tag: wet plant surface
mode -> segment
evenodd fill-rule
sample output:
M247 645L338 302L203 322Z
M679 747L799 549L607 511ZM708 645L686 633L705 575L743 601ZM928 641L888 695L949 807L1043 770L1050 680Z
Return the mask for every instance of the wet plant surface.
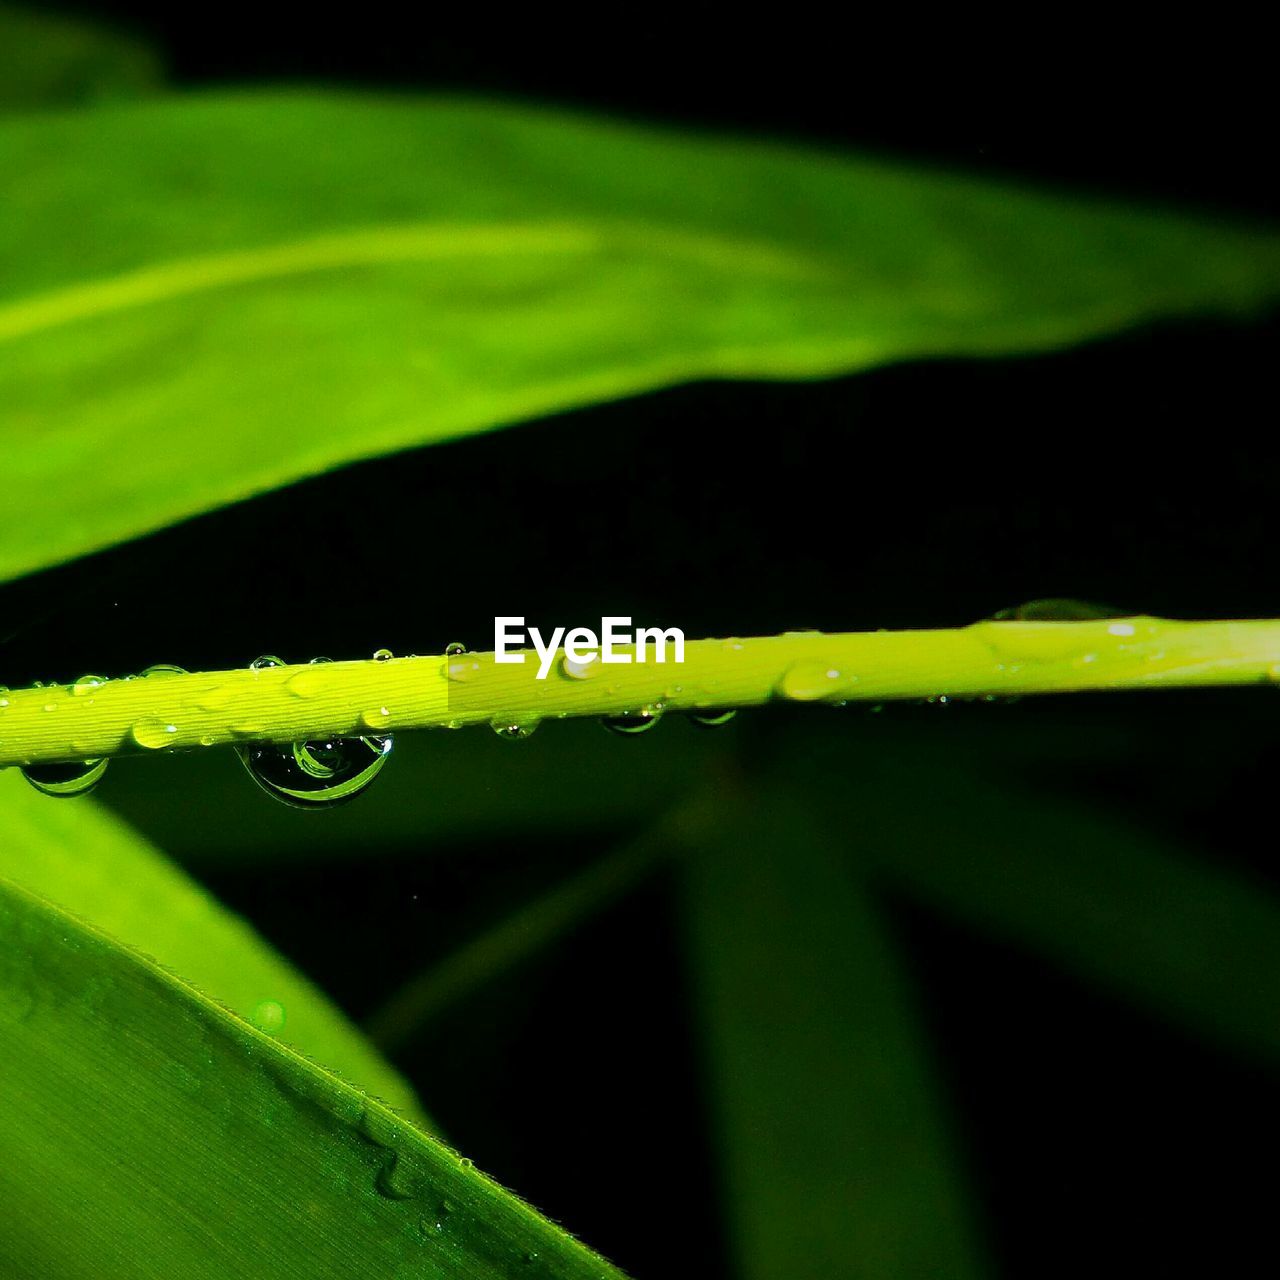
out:
M1255 1168L1276 1143L1280 914L1269 830L1276 741L1273 687L969 701L709 709L696 718L635 708L601 726L494 715L491 729L383 734L163 754L165 723L149 755L31 767L3 777L0 873L100 928L69 943L57 917L20 891L4 899L0 1018L11 1046L1 1088L0 1141L23 1185L0 1209L0 1275L143 1275L127 1235L93 1234L92 1270L37 1227L56 1188L157 1151L175 1210L142 1177L125 1230L166 1223L177 1259L215 1201L228 1223L238 1180L269 1240L356 1206L331 1254L272 1257L273 1274L328 1275L357 1249L389 1275L529 1275L596 1275L584 1254L478 1182L478 1167L633 1276L1078 1275L1099 1265L1161 1275L1272 1255L1268 1190ZM537 413L517 427L363 459L160 529L0 586L0 680L12 688L190 672L396 653L466 654L488 648L496 612L547 622L621 614L678 623L689 637L961 626L1021 606L1021 617L1273 617L1277 513L1265 431L1277 328L1265 310L1228 319L1154 311L1139 326L1040 354L923 358L823 381L697 380L612 402ZM1141 175L1047 147L1020 166L1026 178L1264 215L1271 195L1226 180L1220 154L1177 184L1157 151ZM285 1205L211 1153L224 1142L285 1157L296 1193ZM408 1123L277 1052L282 1041L435 1128L462 1156L420 1139ZM62 1127L27 1128L36 1089L74 1069L83 1095ZM110 1080L93 1069L123 1042L139 1047ZM793 672L793 699L824 683L826 670ZM118 959L114 938L159 961L155 970ZM68 1239L93 1218L61 1200ZM230 55L216 39L203 65L226 74ZM175 994L168 969L217 1003Z

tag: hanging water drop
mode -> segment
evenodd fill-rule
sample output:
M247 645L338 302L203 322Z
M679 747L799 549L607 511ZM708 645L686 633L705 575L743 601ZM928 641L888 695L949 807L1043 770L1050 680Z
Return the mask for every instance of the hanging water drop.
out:
M381 770L394 743L391 736L336 736L291 744L257 743L236 747L242 762L255 781L272 797L290 806L305 809L329 808L350 800L366 789Z
M693 725L703 728L714 728L722 726L730 722L737 714L737 709L711 709L688 712L687 717Z
M63 798L87 794L98 784L107 769L108 759L99 758L81 761L28 765L21 769L22 774L32 786L46 795Z
M651 730L661 718L662 708L654 706L643 708L637 711L602 718L601 723L605 728L614 733L627 736L631 736Z
M497 736L505 740L514 741L520 741L529 738L536 730L540 722L535 719L519 719L513 716L497 716L490 721L490 726Z

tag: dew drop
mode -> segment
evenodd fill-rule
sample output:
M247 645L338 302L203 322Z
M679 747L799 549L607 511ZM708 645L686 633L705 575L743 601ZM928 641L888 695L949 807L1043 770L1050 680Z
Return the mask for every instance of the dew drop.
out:
M56 797L72 797L86 794L94 789L106 771L109 761L105 757L75 762L65 762L31 765L26 766L21 769L23 775L31 785L44 794Z
M277 656L271 655L262 655L254 660L249 664L250 668L256 670L284 666L285 664L282 659Z
M162 663L150 666L144 669L140 674L142 678L168 677L189 674L184 668L173 664Z
M315 657L307 667L302 669L288 679L285 683L286 691L299 698L308 698L314 696L325 688L328 681L328 677L314 669L317 665L322 666L330 663L331 659Z
M375 708L369 709L361 713L360 720L365 727L374 730L385 728L391 714L386 705Z
M1046 598L1032 601L999 611L991 616L990 621L1087 621L1129 616L1122 611L1101 604L1067 598Z
M795 663L785 672L779 686L779 692L787 698L798 701L815 701L834 694L842 677L842 673L829 663L812 660L808 660Z
M176 725L157 719L150 719L137 722L131 727L131 737L137 745L149 750L159 749L169 745L177 731Z
M737 714L737 709L710 709L685 713L690 722L696 726L703 728L714 728L722 726L731 721Z
M601 718L601 725L613 733L627 736L631 736L645 732L653 728L660 720L662 713L661 707L646 707L637 711Z
M599 659L593 656L590 660L583 662L574 661L566 655L561 659L560 668L563 675L570 679L581 680L591 679L599 674L604 667Z
M532 736L540 722L535 719L526 719L522 720L512 716L497 716L490 721L490 726L497 736L505 740L516 741L524 740Z
M461 642L451 642L444 648L444 657L460 657L468 652L466 645Z
M393 652L390 649L382 648L374 652L372 656L373 660L377 662L383 662L391 660L394 656Z
M106 683L106 678L94 675L84 675L75 681L71 688L72 694L77 697L83 697L91 694Z
M218 711L226 707L233 695L231 687L224 685L214 685L197 696L197 706L201 709L207 711Z
M381 770L393 746L391 736L335 736L286 745L271 743L254 743L236 748L240 758L255 781L272 797L290 806L303 809L329 808L349 801L366 789Z
M286 1016L284 1007L280 1002L270 999L259 1001L253 1008L250 1019L257 1028L269 1034L276 1034L285 1026Z
M0 685L0 710L10 705L9 699L5 695L10 691L7 686Z
M443 670L446 679L456 683L464 683L470 680L479 673L481 666L480 662L473 656L468 656L465 650L460 654L456 654L446 659Z

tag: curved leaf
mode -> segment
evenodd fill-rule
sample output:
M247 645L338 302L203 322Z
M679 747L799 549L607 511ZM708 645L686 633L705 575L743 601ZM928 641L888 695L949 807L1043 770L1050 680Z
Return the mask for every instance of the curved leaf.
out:
M620 1274L436 1142L101 934L6 882L0 882L0 1093L6 1112L0 1131L0 1274L76 1280L291 1280L349 1280L354 1276L484 1279L513 1276L606 1280Z
M107 934L149 956L265 1032L269 1032L409 1116L423 1117L410 1085L381 1058L364 1037L323 994L264 943L249 926L225 909L122 821L88 799L66 801L40 796L11 769L0 776L0 876L82 917Z
M359 458L460 436L590 402L702 377L818 377L909 357L1030 351L1082 339L1154 317L1253 307L1277 295L1280 243L1275 237L1176 217L1053 197L872 161L672 135L544 112L473 103L390 101L301 93L199 97L0 125L0 444L6 459L6 501L0 508L0 579L27 572Z

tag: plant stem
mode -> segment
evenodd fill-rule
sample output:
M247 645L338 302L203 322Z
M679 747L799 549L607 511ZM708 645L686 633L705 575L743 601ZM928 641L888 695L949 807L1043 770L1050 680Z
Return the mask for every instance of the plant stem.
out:
M689 641L683 664L656 661L652 645L643 664L605 665L597 660L569 675L560 654L545 679L539 681L537 655L527 650L524 664L498 664L489 653L274 667L115 680L94 686L53 686L0 693L0 766L265 740L287 742L331 736L484 723L529 725L548 718L619 715L645 708L685 711L761 704L775 698L800 702L1006 696L1091 690L1272 683L1280 679L1280 620L1181 622L1143 616L1080 622L987 621L958 629L834 634L796 633L747 639Z

